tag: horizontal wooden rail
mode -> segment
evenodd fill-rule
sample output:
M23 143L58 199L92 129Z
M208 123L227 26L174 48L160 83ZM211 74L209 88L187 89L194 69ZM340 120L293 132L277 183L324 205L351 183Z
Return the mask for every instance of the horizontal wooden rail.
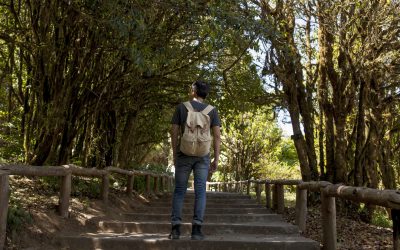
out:
M69 215L69 206L70 204L72 176L82 176L102 179L101 194L103 201L107 204L109 193L109 183L110 175L115 173L127 176L128 180L126 191L129 197L133 192L134 176L145 176L146 184L146 192L151 192L151 187L150 178L154 177L153 186L153 192L158 193L161 187L162 192L172 190L172 181L173 177L166 174L160 174L144 171L130 170L126 170L113 167L108 167L102 170L94 168L83 168L72 164L60 166L33 166L17 164L0 164L0 250L4 249L7 219L9 192L9 175L34 176L50 176L61 177L61 184L59 202L59 212L62 217L67 218Z
M207 190L221 191L226 192L231 192L233 191L238 192L242 190L243 188L247 183L247 181L233 181L229 182L207 182Z
M400 209L400 190L379 190L370 188L362 187L357 187L347 186L338 184L336 185L329 185L325 187L323 191L327 196L332 197L336 197L363 203L366 203L380 206L393 209Z
M325 181L315 182L303 182L300 180L245 180L247 181L227 182L211 182L207 184L211 187L217 185L216 191L221 191L219 187L224 187L230 184L243 185L247 186L247 194L249 194L251 188L255 188L257 201L261 203L261 185L265 184L266 207L274 209L279 213L283 213L284 209L284 192L283 185L289 185L296 186L296 223L299 227L299 231L305 231L306 227L307 207L307 191L316 192L321 192L321 207L322 241L323 249L334 250L337 246L336 212L335 197L339 198L367 204L382 206L391 209L391 216L393 223L393 249L400 250L400 190L381 190L363 187L346 186L341 184L334 184ZM238 189L225 189L224 191L244 192L243 188Z
M38 166L29 166L25 165L9 164L11 165L5 164L0 164L0 169L4 169L9 171L11 176L12 175L34 176L64 176L71 171L69 169L62 166L44 166L46 167Z

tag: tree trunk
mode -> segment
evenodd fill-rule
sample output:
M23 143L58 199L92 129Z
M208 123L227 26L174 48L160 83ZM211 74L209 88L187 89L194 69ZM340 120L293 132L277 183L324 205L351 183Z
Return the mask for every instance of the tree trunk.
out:
M365 155L364 153L365 141L365 114L364 110L365 102L364 103L365 95L365 82L361 81L359 93L358 110L358 114L356 122L357 124L357 131L355 152L354 161L354 186L362 186L363 180L363 159Z
M307 146L304 139L301 131L300 122L300 114L296 96L297 92L293 89L295 88L290 89L290 85L289 87L287 82L284 88L289 106L288 110L291 118L293 133L292 139L293 139L299 160L302 177L302 181L311 181L311 171L309 165L306 148Z
M119 146L117 166L123 169L127 168L129 164L129 156L128 158L130 147L131 149L130 136L132 131L133 133L133 130L135 126L135 122L137 114L137 110L136 112L132 112L128 114L125 122L123 131L121 137L121 142Z
M54 137L52 134L47 131L42 131L42 136L40 136L40 141L36 148L34 156L32 160L30 161L30 165L37 166L43 166L46 161L50 153L51 149L53 145Z
M308 8L306 26L306 51L307 55L306 76L306 87L302 84L298 84L299 99L299 103L302 117L303 117L303 122L306 142L307 148L307 153L310 171L311 171L311 179L316 181L319 177L317 167L317 158L315 150L314 131L314 126L313 97L314 88L315 83L312 64L313 57L312 57L311 34L311 13L312 9L310 1L307 6ZM298 65L302 65L300 61L298 61ZM298 79L298 81L302 81L302 79Z
M320 133L325 135L326 140L324 148L320 145L320 168L323 169L324 165L326 169L324 179L333 183L333 176L335 159L334 155L335 155L334 127L333 114L333 109L328 97L330 93L328 86L327 68L328 66L328 58L332 52L331 45L333 38L327 31L325 16L322 12L326 3L322 1L317 1L318 21L320 25L318 32L319 55L318 72L319 77L318 80L318 101L321 108L320 111L321 123L326 125L324 130L322 125L320 125ZM326 164L324 158L322 157L325 149L326 156ZM324 140L321 137L320 140Z
M334 177L333 182L336 183L347 183L347 173L346 171L347 167L346 154L347 144L345 132L346 121L346 117L343 115L337 115L339 116L336 121L335 124L336 131L335 144L336 145L335 150L335 160Z

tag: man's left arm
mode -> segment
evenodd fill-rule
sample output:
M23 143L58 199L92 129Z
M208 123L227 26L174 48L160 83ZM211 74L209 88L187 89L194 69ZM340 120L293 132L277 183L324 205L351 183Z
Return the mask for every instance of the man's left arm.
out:
M212 173L216 171L218 166L220 152L221 136L220 126L213 126L212 129L213 133L214 147L214 159L210 166L210 172Z

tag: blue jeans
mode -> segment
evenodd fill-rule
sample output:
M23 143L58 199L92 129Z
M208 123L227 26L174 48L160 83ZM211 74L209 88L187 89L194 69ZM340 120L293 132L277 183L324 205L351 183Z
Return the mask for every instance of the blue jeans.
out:
M206 184L210 162L210 158L209 155L199 157L187 156L181 153L178 153L175 169L175 187L173 196L171 220L171 224L174 225L181 224L182 218L182 210L184 202L185 195L187 190L188 180L192 170L194 175L194 183L195 195L194 212L192 224L196 225L200 225L203 223L203 219L206 205Z

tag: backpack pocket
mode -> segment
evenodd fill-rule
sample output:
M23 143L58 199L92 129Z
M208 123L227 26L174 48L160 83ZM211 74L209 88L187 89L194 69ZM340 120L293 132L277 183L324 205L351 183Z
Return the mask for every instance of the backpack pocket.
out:
M196 133L189 132L185 132L182 136L180 143L180 151L186 155L193 156L204 156L208 154L210 150L211 144L211 137L209 133L199 133L196 137Z

